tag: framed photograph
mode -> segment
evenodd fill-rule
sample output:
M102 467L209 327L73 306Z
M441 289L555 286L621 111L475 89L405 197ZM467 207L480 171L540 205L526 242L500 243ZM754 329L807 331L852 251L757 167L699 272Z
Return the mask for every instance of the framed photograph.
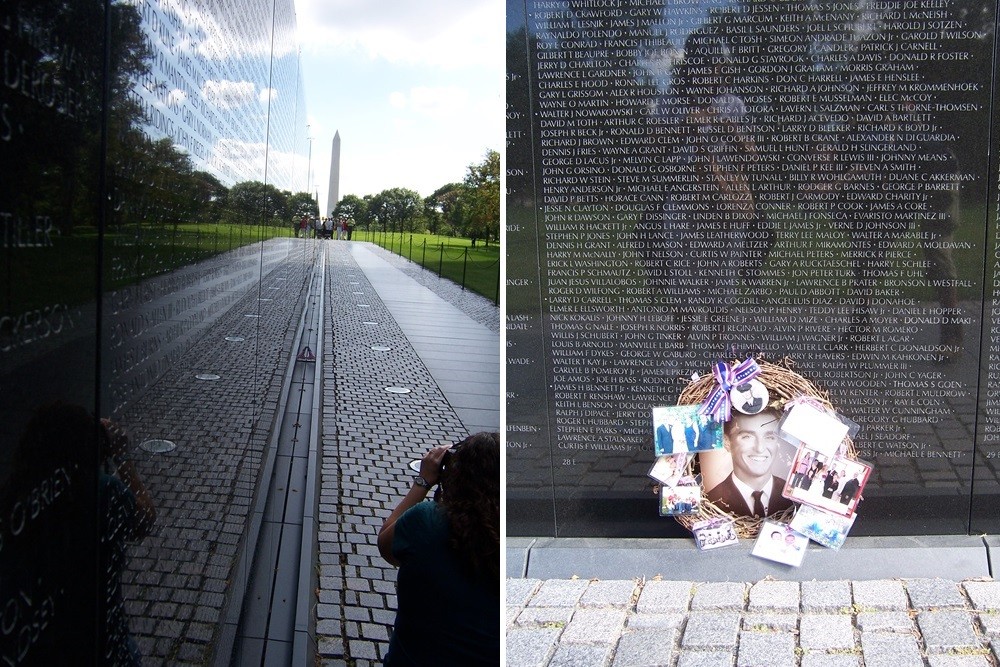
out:
M659 512L660 516L674 516L694 514L699 513L701 498L701 487L696 484L684 484L676 486L661 486L660 491L660 505Z
M751 554L758 557L777 562L797 567L801 564L808 546L809 538L793 529L787 524L765 520L762 525Z
M773 500L781 501L783 488L790 474L791 466L796 454L797 446L787 442L780 437L778 426L782 413L771 408L751 416L734 411L731 419L722 426L725 436L723 449L697 453L706 491L711 491L728 480L731 474L751 486L749 478L763 473L762 467L767 467L774 478L774 489L770 495ZM750 508L740 511L734 510L734 503L727 502L731 510L749 516ZM752 464L746 456L756 456ZM783 509L780 504L775 506L777 511ZM764 461L765 450L769 463ZM757 442L761 443L759 452Z
M685 453L659 456L648 473L648 476L659 483L668 486L677 486L685 472L690 455Z
M738 538L735 528L735 520L724 517L716 517L693 524L691 528L697 547L701 550L708 550L738 544Z
M790 524L793 529L822 545L836 550L842 546L857 516L846 517L834 514L806 505L801 505L796 512Z
M850 425L833 415L810 403L797 403L783 415L779 428L782 438L796 445L804 445L826 456L835 456L850 431Z
M657 456L707 451L723 448L723 426L706 415L699 414L699 405L675 406L653 407L652 416L654 439L654 449Z
M803 446L799 448L796 458L792 465L793 475L787 480L783 494L788 499L844 517L851 517L855 511L873 467L867 463L842 457L829 457L818 451Z

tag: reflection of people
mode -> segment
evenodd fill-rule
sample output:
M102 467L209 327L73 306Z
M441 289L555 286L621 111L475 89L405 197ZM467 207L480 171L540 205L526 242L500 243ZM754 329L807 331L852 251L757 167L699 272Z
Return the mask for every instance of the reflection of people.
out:
M858 495L860 488L859 474L855 473L852 479L845 482L841 490L839 499L842 504L849 505Z
M156 519L152 501L128 455L128 441L120 428L106 420L99 423L82 406L56 403L39 408L29 421L14 454L14 475L0 492L0 509L5 517L27 516L17 509L34 506L32 519L0 542L0 596L7 600L21 597L6 586L25 586L39 602L36 612L44 614L47 604L63 612L41 617L38 624L23 626L35 632L32 643L8 653L7 632L0 639L0 648L5 656L21 656L17 664L92 664L132 666L140 664L141 656L129 630L121 579L127 560L126 542L145 537ZM98 659L91 659L96 631L99 640Z
M496 665L500 651L500 581L499 562L500 450L498 433L480 433L466 439L450 450L448 446L434 447L421 460L420 475L384 523L378 535L378 551L388 562L399 566L397 585L397 615L384 665ZM440 482L438 502L423 502L430 487Z
M780 444L778 433L778 412L770 409L755 415L746 415L735 413L725 427L725 446L731 455L733 471L726 479L707 492L706 498L728 512L745 516L766 516L791 508L792 502L781 495L786 480L772 475L771 469Z
M109 420L102 420L102 452L107 470L99 475L99 497L102 526L101 534L102 550L101 554L102 572L106 573L108 602L106 652L107 664L139 666L141 659L137 644L130 635L122 591L121 576L127 564L126 542L140 540L149 534L155 521L155 511L151 497L129 456L127 435L119 426Z

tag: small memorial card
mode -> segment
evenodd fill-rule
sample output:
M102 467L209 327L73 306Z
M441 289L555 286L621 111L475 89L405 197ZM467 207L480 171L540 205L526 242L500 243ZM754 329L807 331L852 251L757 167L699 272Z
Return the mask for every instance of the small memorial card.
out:
M797 567L801 565L810 538L792 529L788 524L765 520L762 525L757 539L752 550L751 554L761 558Z
M648 473L648 476L661 484L668 486L677 486L684 475L690 455L684 453L659 456Z
M693 483L674 486L661 486L660 491L660 507L659 512L660 516L674 516L696 514L700 510L701 495L701 486ZM693 477L684 479L693 481Z
M808 505L845 517L851 517L854 513L872 469L871 464L838 456L830 457L804 446L799 448L796 458L792 465L793 474L787 480L782 495L791 500Z
M657 456L674 454L706 451L723 448L723 425L707 416L699 413L699 405L690 406L676 406L654 407L652 413L655 452Z
M733 388L730 392L730 399L733 408L739 412L749 415L758 414L767 408L770 400L769 393L765 385L756 379L752 379Z
M848 434L850 426L836 416L809 402L800 402L784 413L779 428L782 438L796 445L804 444L826 456L834 456Z
M708 550L738 544L738 538L735 528L735 523L733 519L724 517L718 517L697 522L691 528L697 547L701 550Z
M814 541L822 545L836 550L842 546L857 516L845 517L837 515L806 505L800 505L790 524L793 529L805 535Z

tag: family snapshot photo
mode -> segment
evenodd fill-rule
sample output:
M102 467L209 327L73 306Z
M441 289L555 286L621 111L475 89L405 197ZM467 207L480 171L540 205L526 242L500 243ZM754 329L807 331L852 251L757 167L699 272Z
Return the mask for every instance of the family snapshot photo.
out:
M717 517L697 522L691 528L697 547L701 550L706 550L738 544L738 537L733 519L724 517Z
M689 455L685 453L675 454L663 455L658 457L649 471L648 476L661 484L668 486L677 486L681 481L687 466Z
M801 565L809 542L808 537L792 529L789 525L773 521L764 521L762 525L752 551L752 555L765 559L797 567Z
M670 486L662 486L660 490L660 516L674 516L695 514L700 510L701 496L701 489L699 485L693 483L688 485Z
M855 511L865 485L871 472L871 466L864 462L838 456L828 456L804 446L799 448L795 460L792 465L792 473L785 486L783 495L790 500L808 505L845 517L851 517Z
M723 448L723 436L722 425L706 415L700 414L698 406L665 406L652 408L655 455L659 456L686 453L708 451Z

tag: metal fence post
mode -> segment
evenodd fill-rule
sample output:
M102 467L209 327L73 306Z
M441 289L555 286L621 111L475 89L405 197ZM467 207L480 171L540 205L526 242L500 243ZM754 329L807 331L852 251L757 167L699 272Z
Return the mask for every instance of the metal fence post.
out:
M464 250L463 259L463 266L461 288L462 286L463 291L465 290L466 272L469 249L467 246Z

